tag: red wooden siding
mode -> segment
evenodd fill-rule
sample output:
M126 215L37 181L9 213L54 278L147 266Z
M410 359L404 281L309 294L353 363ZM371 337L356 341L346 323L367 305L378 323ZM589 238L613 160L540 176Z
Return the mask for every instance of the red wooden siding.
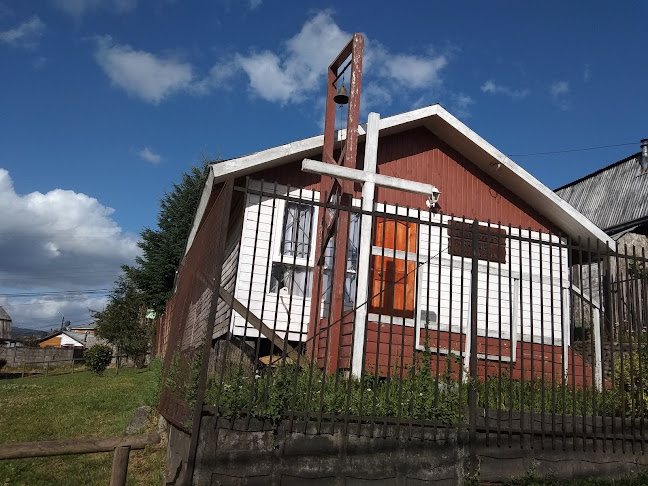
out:
M415 327L368 322L365 353L365 369L367 373L382 376L400 376L401 365L405 376L415 357L423 352L415 350ZM563 363L563 347L546 344L518 342L516 346L516 361L512 363L478 359L478 377L483 380L487 376L495 377L499 375L517 380L543 380L548 383L562 382ZM432 371L441 375L449 370L453 378L457 379L463 364L466 335L455 333L427 331L427 346L452 350L453 358L433 353L431 365ZM572 353L570 348L568 355L568 384L578 387L593 387L593 368L580 354ZM484 353L488 349L488 355L499 355L505 358L511 357L511 341L494 338L478 337L478 353ZM352 352L352 323L346 318L340 339L341 347L338 359L338 369L348 369ZM322 347L318 357L323 365L324 351ZM425 330L421 330L421 344L426 340Z
M557 233L557 228L529 205L440 139L426 128L420 127L408 131L380 138L378 148L378 173L433 184L442 192L438 206L444 213L484 221L500 222L505 225ZM295 162L255 173L254 179L316 190L320 190L320 176L301 172L301 160ZM383 202L427 210L425 196L377 187L376 202ZM358 146L358 166L362 167L364 156L364 143ZM360 199L362 186L356 182L353 196ZM318 160L322 157L310 157Z
M378 147L378 173L433 184L441 191L439 207L446 214L494 222L538 230L556 232L556 228L527 204L425 128L417 128L409 131L381 138ZM425 197L385 188L378 188L376 200L425 209Z

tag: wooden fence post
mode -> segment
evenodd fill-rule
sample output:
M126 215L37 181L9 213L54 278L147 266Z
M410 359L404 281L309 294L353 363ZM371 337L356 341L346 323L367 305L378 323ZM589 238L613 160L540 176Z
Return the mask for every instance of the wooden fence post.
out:
M128 466L129 460L130 446L125 446L115 447L110 484L110 486L125 486L127 477Z

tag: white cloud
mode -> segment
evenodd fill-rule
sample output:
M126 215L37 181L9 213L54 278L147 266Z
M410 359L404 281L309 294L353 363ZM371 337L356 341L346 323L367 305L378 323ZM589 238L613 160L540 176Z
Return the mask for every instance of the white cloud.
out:
M470 112L469 108L476 102L470 96L463 93L457 93L451 96L451 108L454 113L459 117L466 118L470 116Z
M381 70L383 75L399 82L406 87L416 89L428 88L440 85L441 83L440 71L447 65L447 61L446 57L442 55L430 57L424 57L409 55L396 55L390 56L386 54Z
M591 69L589 64L585 64L584 66L583 77L583 81L587 83L588 82L589 82L591 75Z
M0 32L0 42L16 47L27 48L33 48L37 46L46 28L45 25L38 16L33 16L27 21L12 29Z
M263 0L249 0L249 6L250 10L254 10L261 5L262 1Z
M568 81L557 81L552 84L550 88L550 92L553 98L557 98L564 95L568 94L570 90Z
M235 55L235 62L248 77L250 92L266 100L282 104L302 102L323 89L327 68L353 35L343 30L336 24L329 11L323 11L306 21L299 32L285 42L283 49L276 51L268 50ZM391 53L377 41L365 40L365 50L363 62L363 80L368 79L366 86L372 86L366 94L369 98L367 105L380 102L388 103L396 91L405 92L435 88L442 84L441 70L448 64L447 56L440 54L422 55ZM343 80L349 87L349 72Z
M348 41L352 34L343 31L335 24L328 12L321 12L305 23L300 32L286 41L284 50L279 55L270 51L254 52L247 55L236 54L236 63L248 76L251 90L254 94L268 101L284 104L288 102L299 102L304 100L306 96L321 88L320 81L325 74L326 68Z
M494 94L502 94L510 97L514 99L522 99L528 97L530 94L530 90L526 88L522 89L514 89L504 86L496 84L493 80L487 80L481 87L481 91L485 93Z
M127 45L116 45L109 36L104 36L98 40L95 56L96 61L114 85L123 89L131 95L146 101L157 104L167 97L179 91L190 89L193 78L193 70L191 64L170 58L163 58L144 51L137 51Z
M122 13L131 11L137 7L137 0L54 0L54 4L61 10L70 15L78 18L82 16L86 13L93 10L101 9L116 13Z
M125 233L112 218L113 209L104 206L95 198L68 190L56 189L45 193L35 192L24 195L16 194L9 172L0 168L0 234L0 253L2 260L0 267L0 293L14 293L19 290L24 292L61 291L110 288L118 275L122 264L132 264L139 251L136 237ZM59 297L34 297L35 301L49 300L48 306L24 305L24 300L3 297L3 305L14 319L14 323L30 324L25 319L38 317L38 313L55 314L62 306L83 307L90 300L101 300L101 296L90 295ZM51 301L59 302L55 307Z
M143 150L138 151L138 155L144 160L154 165L158 164L162 161L162 157L158 154L154 152L148 146L141 149Z

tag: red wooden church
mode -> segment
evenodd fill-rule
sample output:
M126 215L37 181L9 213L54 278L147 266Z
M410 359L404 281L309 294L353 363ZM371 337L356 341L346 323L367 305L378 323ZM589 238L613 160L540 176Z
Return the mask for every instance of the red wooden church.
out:
M471 353L476 353L482 370L507 364L514 377L544 374L551 377L580 376L579 381L601 382L600 362L582 373L582 360L570 350L574 289L568 273L578 241L613 247L612 239L532 176L438 104L382 119L374 112L365 125L358 125L352 76L348 130L334 131L329 110L324 134L212 165L187 248L191 248L215 187L232 178L235 183L220 287L238 303L238 311L230 311L232 300L219 302L213 339L234 336L244 342L266 343L270 333L301 349L328 371L345 370L357 376L365 370L382 375L411 363L416 353L427 348L439 356L453 356L460 365L467 368ZM335 94L335 63L329 71L329 95Z
M609 237L533 177L437 104L380 120L375 116L359 128L357 169L364 172L368 145L374 144L375 174L435 187L430 195L386 186L377 179L370 209L362 209L363 189L369 183L352 182L349 210L323 199L328 176L302 170L313 170L322 156L323 136L314 137L212 165L189 246L197 229L213 187L232 177L241 189L234 194L221 285L248 310L240 315L221 302L213 338L218 339L229 333L248 341L263 337L249 321L252 314L293 346L305 342L328 370L352 368L352 355L360 356L366 370L386 369L409 360L426 345L441 355L454 354L467 361L473 321L476 325L479 357L484 361L519 363L526 359L528 372L533 361L537 372L551 372L545 366L552 361L564 368L570 352L570 250L566 241L598 241L604 245L612 244ZM346 253L333 250L334 237L318 256L318 247L327 238L327 218L336 211L347 216ZM477 262L474 266L470 247L477 220ZM342 272L336 276L333 259L343 263ZM361 262L362 247L368 247L368 261ZM369 228L369 240L363 241L362 228ZM338 132L338 145L345 141L345 131ZM479 274L473 287L472 272Z

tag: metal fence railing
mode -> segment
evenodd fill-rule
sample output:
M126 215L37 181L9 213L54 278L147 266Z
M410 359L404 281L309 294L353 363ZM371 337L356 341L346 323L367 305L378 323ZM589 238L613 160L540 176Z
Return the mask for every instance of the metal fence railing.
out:
M648 409L648 340L646 336L646 257L642 248L608 248L597 242L576 240L562 235L379 203L372 212L363 212L358 201L349 206L339 205L312 191L249 180L245 188L234 188L241 205L232 206L229 228L219 287L220 302L212 311L213 360L204 381L204 410L246 425L253 419L272 424L287 420L295 430L330 430L337 423L358 434L411 436L420 434L440 440L466 433L472 444L479 438L489 445L528 447L540 441L542 447L644 450ZM192 253L208 252L207 238L195 242L183 266L174 305L188 321L172 318L164 367L168 374L180 351L190 363L192 354L184 348L194 314L182 281ZM346 252L340 254L331 243L318 255L316 242L325 240L327 217L346 218ZM331 295L343 295L342 312L332 316ZM371 224L371 241L360 242L362 224ZM359 254L369 252L369 268L358 268ZM344 281L332 281L336 265L344 267ZM362 292L357 285L361 273L369 288Z

